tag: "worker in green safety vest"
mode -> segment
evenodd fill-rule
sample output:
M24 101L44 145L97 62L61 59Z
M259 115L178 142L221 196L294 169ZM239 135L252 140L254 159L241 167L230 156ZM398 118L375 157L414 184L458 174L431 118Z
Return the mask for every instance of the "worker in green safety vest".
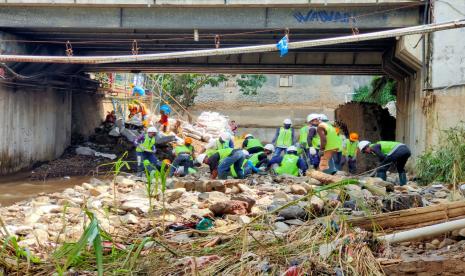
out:
M140 175L144 169L144 161L148 160L150 165L155 167L160 168L161 164L155 155L156 149L155 145L156 143L156 135L158 131L155 127L150 127L147 129L147 133L141 135L134 140L134 144L136 148L137 164L137 171ZM154 167L148 168L150 171Z
M380 141L376 143L372 144L368 141L360 141L359 146L360 152L369 154L373 154L377 156L381 163L379 167L376 171L376 176L386 180L387 176L387 171L391 164L395 164L399 175L399 184L402 186L407 183L407 177L405 169L405 165L407 161L411 155L411 151L406 145L399 142L393 141Z
M242 148L246 150L251 154L252 154L263 151L263 145L260 140L256 138L251 134L247 134L246 136L245 134L244 140L242 144Z
M336 174L337 170L332 157L341 147L340 140L333 125L328 122L324 122L320 119L322 121L318 124L317 131L320 138L320 152L319 150L320 160L319 169L324 172L330 174ZM325 116L324 114L319 114Z
M273 169L276 174L281 175L289 175L294 176L305 175L306 170L308 169L306 164L304 160L298 156L297 149L294 145L287 148L286 154L281 157L275 156L270 162Z
M192 140L190 137L186 137L182 143L174 148L174 153L176 157L175 158L171 166L170 173L170 177L176 174L176 175L181 177L185 176L191 172L195 172L193 161L194 157L194 148L192 145Z
M273 143L275 147L275 156L281 156L282 153L285 153L286 149L295 143L294 136L294 131L291 127L292 123L291 119L285 119L283 122L283 127L277 128L275 135L272 141L272 145Z
M345 142L343 153L344 154L341 166L343 168L346 162L348 165L348 169L349 173L354 174L356 173L357 169L356 164L358 149L359 141L359 137L358 133L354 132L350 133L348 141Z
M205 152L209 157L213 155L218 150L228 148L234 148L234 144L231 136L228 132L224 132L220 134L220 136L216 139L210 139L210 140L206 147L206 152Z
M272 154L274 150L274 146L272 144L268 144L263 147L263 151L254 153L255 154L249 154L247 157L244 161L242 166L244 171L244 176L251 175L249 174L263 172L266 170L268 163L268 157ZM231 166L231 175L236 178L237 174L233 166Z
M310 165L312 165L316 170L319 166L320 160L319 152L320 146L320 138L317 132L317 128L320 122L320 114L312 113L307 116L307 122L309 126L307 137L307 144L310 146L308 151L309 153Z
M225 179L231 175L231 165L233 165L238 178L244 178L243 165L245 157L248 153L247 151L240 149L226 148L224 149L220 149L210 156L206 154L200 154L196 159L199 164L206 164L210 166L211 179L219 178L220 179Z

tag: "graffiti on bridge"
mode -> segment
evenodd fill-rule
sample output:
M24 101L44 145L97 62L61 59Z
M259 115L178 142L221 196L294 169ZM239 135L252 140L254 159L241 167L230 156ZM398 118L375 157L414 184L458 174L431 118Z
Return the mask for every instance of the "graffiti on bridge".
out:
M350 19L353 15L347 12L334 11L322 10L314 10L312 9L305 13L298 11L292 14L299 23L316 22L322 22L322 23L326 22L349 23Z

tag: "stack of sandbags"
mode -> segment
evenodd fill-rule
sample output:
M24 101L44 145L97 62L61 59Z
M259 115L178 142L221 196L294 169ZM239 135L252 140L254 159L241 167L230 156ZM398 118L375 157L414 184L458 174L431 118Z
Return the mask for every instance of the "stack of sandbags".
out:
M220 133L227 131L229 131L228 119L224 116L216 112L202 112L198 118L196 123L192 124L186 123L188 122L183 122L182 128L185 135L197 140L205 141L209 141L209 139L219 137Z

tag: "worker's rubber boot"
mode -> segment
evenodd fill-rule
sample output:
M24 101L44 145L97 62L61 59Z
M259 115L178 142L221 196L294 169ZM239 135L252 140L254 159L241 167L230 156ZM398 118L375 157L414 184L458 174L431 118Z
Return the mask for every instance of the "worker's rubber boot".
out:
M383 179L385 182L387 178L387 176L386 172L377 172L376 175L376 177Z
M399 182L400 186L406 185L407 183L407 177L406 173L399 173Z

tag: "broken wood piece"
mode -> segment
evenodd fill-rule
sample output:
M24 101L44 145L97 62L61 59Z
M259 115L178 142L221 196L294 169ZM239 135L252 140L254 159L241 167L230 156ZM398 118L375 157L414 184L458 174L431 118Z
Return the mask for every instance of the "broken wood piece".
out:
M459 202L454 202L425 207L412 208L404 210L364 217L350 218L347 221L349 225L359 227L370 231L374 229L395 230L413 228L419 226L431 225L439 222L443 222L460 218L465 215L465 201L457 201Z
M344 177L335 175L331 175L315 170L309 170L308 172L307 170L307 175L312 178L316 179L322 183L325 184L331 183L335 183L345 179Z

